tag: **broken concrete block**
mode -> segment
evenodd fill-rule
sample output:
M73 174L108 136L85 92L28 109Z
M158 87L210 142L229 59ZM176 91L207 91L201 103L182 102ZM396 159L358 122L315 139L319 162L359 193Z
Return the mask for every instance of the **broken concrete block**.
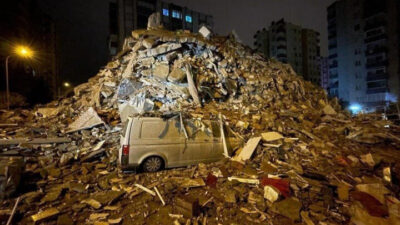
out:
M102 204L101 206L101 203L93 199L84 199L86 200L82 200L81 203L84 203L89 205L95 209L97 209L101 208Z
M59 210L56 208L50 208L31 216L32 220L35 222L37 222L45 220L57 215L58 213L59 215Z
M199 32L204 38L209 39L211 35L211 31L205 26L203 26L199 29L198 33Z
M385 204L385 195L390 193L390 192L383 184L379 183L375 183L373 184L360 184L356 185L356 190L364 192L369 194L374 197L378 200L383 204Z
M156 13L153 13L149 16L148 21L147 28L148 30L160 28L162 26L161 19L161 14L158 12L154 12Z
M183 215L187 218L190 218L198 216L200 212L200 208L199 201L198 199L178 198L176 198L175 203L175 209L178 214L182 214Z
M167 64L159 63L157 64L156 64L152 72L153 75L161 79L166 80L169 74L169 65Z
M62 109L58 107L56 108L52 108L48 107L46 108L40 108L37 110L37 114L38 113L44 117L44 118L56 116L60 111Z
M270 142L282 139L284 138L280 133L276 132L266 132L268 133L263 133L261 134L263 141L268 142Z
M279 191L278 191L273 187L269 186L265 186L264 189L264 198L268 200L268 201L272 203L276 201L277 199L278 201L279 195Z
M89 220L91 221L95 221L105 219L109 216L109 213L92 213L91 215L90 213Z
M151 38L147 38L143 40L142 43L144 47L148 49L152 48L155 43L155 40Z
M323 113L326 115L336 115L337 113L332 107L332 106L328 104L329 105L326 105L323 109Z
M272 207L272 210L277 213L289 218L295 221L298 221L300 218L300 210L302 206L300 202L297 198L295 198L291 197L293 198L288 198L278 202L275 202Z
M361 155L360 158L361 162L370 167L374 167L376 163L375 162L371 153L367 153L369 154Z
M168 77L168 81L174 82L178 82L182 81L185 77L186 75L185 71L179 68L174 68L171 72Z

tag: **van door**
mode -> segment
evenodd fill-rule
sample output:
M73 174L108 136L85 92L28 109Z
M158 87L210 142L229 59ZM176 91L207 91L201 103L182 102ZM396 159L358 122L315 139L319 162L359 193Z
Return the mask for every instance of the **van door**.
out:
M188 161L190 157L186 154L184 154L185 138L183 133L180 128L180 124L179 120L175 119L168 120L164 120L160 118L151 118L143 120L141 127L141 132L139 141L142 155L160 155L165 157L167 162L166 166L171 167L185 165L186 161Z

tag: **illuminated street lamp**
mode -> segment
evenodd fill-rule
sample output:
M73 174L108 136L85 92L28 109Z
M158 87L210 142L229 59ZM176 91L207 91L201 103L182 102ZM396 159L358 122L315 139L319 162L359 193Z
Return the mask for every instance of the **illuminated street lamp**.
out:
M67 88L71 86L72 85L68 82L64 82L63 84L65 88L66 87Z
M29 47L20 45L18 46L16 46L13 52L16 55L22 58L32 58L33 56L33 52ZM6 72L6 89L7 107L8 111L10 107L10 100L9 85L9 81L8 76L9 78L8 71L8 62L11 55L8 55L5 62Z

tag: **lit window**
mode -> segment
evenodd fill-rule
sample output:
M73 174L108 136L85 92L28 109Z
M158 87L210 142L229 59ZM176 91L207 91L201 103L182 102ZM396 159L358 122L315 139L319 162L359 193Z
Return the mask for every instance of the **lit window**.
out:
M185 19L186 21L187 22L192 23L192 17L190 15L186 15Z
M169 16L169 10L167 9L163 9L163 11L162 11L164 16Z
M172 13L172 17L174 18L181 19L182 17L181 13L179 11L173 10Z

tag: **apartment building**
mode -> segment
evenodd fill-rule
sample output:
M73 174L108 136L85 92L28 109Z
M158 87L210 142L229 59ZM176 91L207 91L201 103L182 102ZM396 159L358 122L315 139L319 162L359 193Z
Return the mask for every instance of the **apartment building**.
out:
M163 24L164 28L171 30L189 30L196 33L203 24L213 28L213 16L198 12L185 7L157 0L110 0L109 12L110 30L109 43L110 55L115 55L120 47L121 47L125 38L130 35L131 31L137 29L143 29L147 28L148 17L155 12L159 12L161 16L161 20Z
M305 29L300 26L293 24L282 19L280 20L271 22L268 30L265 29L257 31L254 37L255 40L254 45L256 50L262 53L267 57L274 58L281 62L290 64L298 75L302 75L305 79L317 84L321 83L319 62L318 60L320 56L319 33L310 29Z
M350 109L361 110L367 112L385 108L390 102L397 101L399 94L399 21L399 1L395 0L385 0L381 1L369 0L341 0L334 3L328 7L329 66L330 74L329 94L339 97Z

